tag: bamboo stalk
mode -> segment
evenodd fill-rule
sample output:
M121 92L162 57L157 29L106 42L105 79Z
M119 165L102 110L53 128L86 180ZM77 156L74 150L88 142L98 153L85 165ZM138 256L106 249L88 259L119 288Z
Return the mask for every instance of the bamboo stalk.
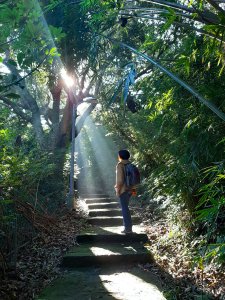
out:
M107 36L103 35L100 36L104 37L112 42L117 44L124 48L128 49L134 53L148 61L164 73L166 74L175 81L181 86L183 87L202 103L206 106L212 111L221 119L225 122L225 113L224 113L217 108L214 104L207 100L193 88L173 73L161 65L153 59L147 55L138 51L138 50L130 46L125 43L119 41Z

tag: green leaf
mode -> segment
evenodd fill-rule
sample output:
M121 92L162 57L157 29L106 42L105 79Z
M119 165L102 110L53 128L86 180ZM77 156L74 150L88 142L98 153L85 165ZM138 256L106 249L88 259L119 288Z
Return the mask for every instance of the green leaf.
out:
M25 57L25 54L21 52L20 53L19 52L17 56L17 60L20 66L21 64L22 66L23 61Z
M9 58L8 63L14 66L18 66L17 65L16 61L15 61L11 59L10 60Z
M67 35L63 32L62 33L62 28L60 27L55 27L51 25L50 24L49 28L54 39L54 40L59 41Z
M55 56L57 56L58 52L57 54L57 49L58 48L54 47L50 49L49 54L50 55L54 57Z
M21 96L17 94L13 93L10 93L5 95L7 96L5 97L17 99L21 98Z
M33 61L34 60L30 57L31 58L27 58L23 60L23 64L22 65L26 67L30 67L32 65Z
M0 201L0 203L4 205L7 204L12 204L13 202L13 200L6 200L4 199Z
M198 266L200 270L204 270L204 261L202 257L199 259L199 261Z
M220 70L219 75L220 78L224 70L225 64L224 64Z

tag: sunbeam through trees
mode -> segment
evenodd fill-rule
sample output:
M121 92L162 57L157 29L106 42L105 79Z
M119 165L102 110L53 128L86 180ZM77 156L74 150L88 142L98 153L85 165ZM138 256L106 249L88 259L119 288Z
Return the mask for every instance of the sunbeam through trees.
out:
M130 204L134 219L138 216L148 238L143 244L154 257L155 262L139 264L139 268L146 273L155 275L161 282L156 293L160 299L225 299L225 168L224 164L225 146L225 2L221 0L106 0L29 0L1 0L0 5L0 280L0 299L36 299L41 290L61 274L60 263L64 261L68 249L73 245L76 253L80 248L76 238L86 232L82 242L94 232L97 243L124 242L117 229L110 229L120 221L118 202L114 188L116 177L115 170L120 149L129 149L132 161L139 168L142 180ZM105 296L109 287L107 280L112 277L112 285L119 293L123 293L119 284L121 274L128 274L127 278L145 286L143 278L123 270L119 277L99 271L96 281L101 287L94 295L103 291ZM97 212L86 205L93 197ZM124 299L132 299L132 291L124 291ZM97 248L108 249L105 245L91 245L88 250ZM100 220L107 223L108 228L93 223ZM143 237L137 228L136 239ZM126 253L120 267L130 255ZM111 299L117 299L112 288ZM129 252L132 247L122 245ZM126 242L131 242L128 237L124 234Z

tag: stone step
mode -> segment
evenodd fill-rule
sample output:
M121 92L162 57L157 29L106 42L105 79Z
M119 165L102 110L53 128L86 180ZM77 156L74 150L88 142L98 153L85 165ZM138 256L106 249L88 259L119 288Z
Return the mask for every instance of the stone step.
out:
M89 215L90 217L99 216L121 216L122 214L121 209L114 209L110 208L112 209L97 209L89 211Z
M85 199L92 198L109 198L109 195L107 194L102 194L104 193L100 194L88 194L82 193L84 194L80 194L80 198L84 199L85 197Z
M86 198L84 199L86 203L86 204L90 204L101 203L108 203L115 202L115 199L109 198Z
M101 217L89 217L88 219L88 223L93 225L106 226L116 226L121 225L123 224L123 220L122 216L107 216L103 217L103 216ZM137 217L136 216L132 217L132 223L134 224L138 224L140 221L141 220Z
M124 229L123 225L122 224L118 226L104 226L88 225L90 226L86 228L84 232L81 233L82 235L87 234L98 234L102 235L109 234L107 235L116 234L120 235L122 230ZM138 224L137 225L133 225L133 227L132 228L134 233L139 234L145 234L145 227Z
M63 257L63 261L62 263L63 267L86 267L104 265L104 266L109 265L121 264L140 263L152 262L153 258L149 250L141 243L118 243L106 244L83 244L79 246L74 247Z
M62 274L45 287L42 291L35 299L38 300L114 300L118 299L123 300L166 300L163 290L168 289L169 284L168 282L166 288L159 275L149 270L145 270L137 266L123 266L121 263L121 266L109 266L97 268L92 267L88 268L75 268L68 270ZM167 293L167 299L175 299L177 294L174 290L174 297L171 296L172 293ZM196 296L195 299L200 298ZM202 298L206 298L204 295Z
M96 209L102 209L115 208L119 208L119 203L117 202L112 202L108 203L104 203L92 204L88 204L88 208L89 210Z
M133 233L131 234L83 234L79 235L76 237L76 241L80 244L81 243L96 243L94 244L101 243L125 243L129 242L130 243L140 242L145 243L149 240L148 239L147 235L142 233L142 234Z

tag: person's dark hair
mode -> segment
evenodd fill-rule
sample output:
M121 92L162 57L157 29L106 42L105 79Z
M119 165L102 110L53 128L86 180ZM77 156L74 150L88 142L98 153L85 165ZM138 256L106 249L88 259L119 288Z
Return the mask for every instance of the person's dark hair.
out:
M130 158L130 154L129 151L124 149L125 150L120 150L118 153L118 154L121 159L128 160Z

